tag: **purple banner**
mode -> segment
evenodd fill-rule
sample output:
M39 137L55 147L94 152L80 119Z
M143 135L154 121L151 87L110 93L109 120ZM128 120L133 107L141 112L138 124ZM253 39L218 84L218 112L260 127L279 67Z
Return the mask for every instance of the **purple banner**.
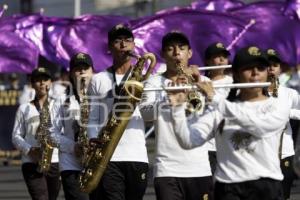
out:
M237 48L247 45L257 45L262 48L273 48L277 50L285 61L292 65L299 63L300 59L300 26L299 17L300 11L299 0L290 0L286 2L269 1L245 5L237 0L225 0L211 1L201 0L191 4L188 8L180 8L176 7L159 12L155 15L134 20L121 16L105 16L85 15L75 19L69 18L48 17L37 14L27 16L17 15L0 19L0 72L28 72L37 66L38 53L57 64L67 68L70 57L75 53L80 51L90 54L94 61L96 71L100 71L111 65L111 57L108 53L107 42L107 33L110 28L119 23L125 23L132 27L135 36L136 50L139 55L147 52L152 52L156 54L160 63L161 61L160 52L162 35L173 30L184 32L190 38L193 51L192 64L203 65L202 57L205 49L210 43L218 41L222 42L227 46L231 44L230 48L233 56ZM250 20L255 20L255 24L249 25Z

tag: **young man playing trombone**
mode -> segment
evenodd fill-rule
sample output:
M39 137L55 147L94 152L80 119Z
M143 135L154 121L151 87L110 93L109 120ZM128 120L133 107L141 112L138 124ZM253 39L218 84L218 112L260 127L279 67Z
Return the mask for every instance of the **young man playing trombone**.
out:
M217 168L214 175L216 180L215 189L215 199L220 200L269 200L274 199L283 200L283 195L281 181L283 177L280 167L280 159L277 152L280 148L280 138L290 117L291 109L295 106L299 106L298 101L291 104L286 104L286 99L269 97L266 88L257 87L247 88L241 88L238 93L236 89L231 91L228 101L220 95L215 93L211 83L205 82L197 83L199 88L209 99L214 110L196 118L193 124L186 118L184 110L185 94L181 91L169 93L169 97L172 105L172 113L173 127L179 143L186 148L196 148L205 144L211 137L215 137L217 148ZM237 83L256 83L267 82L268 74L267 70L269 63L258 47L252 46L240 49L235 56L232 67L233 75Z
M192 150L188 150L181 147L177 141L172 124L171 113L171 109L166 91L153 91L151 92L144 92L143 101L141 107L142 114L145 121L153 121L155 126L156 150L156 154L154 162L154 184L156 195L158 200L188 200L211 199L212 182L211 171L206 148L200 147ZM204 80L209 80L199 74L198 69L189 67L189 60L192 56L192 50L188 38L182 32L169 32L163 37L162 42L161 54L165 61L167 68L166 72L161 75L156 75L149 79L145 84L145 88L167 86L178 79L185 78L189 79L191 82L195 82L199 79ZM191 113L192 116L197 113Z

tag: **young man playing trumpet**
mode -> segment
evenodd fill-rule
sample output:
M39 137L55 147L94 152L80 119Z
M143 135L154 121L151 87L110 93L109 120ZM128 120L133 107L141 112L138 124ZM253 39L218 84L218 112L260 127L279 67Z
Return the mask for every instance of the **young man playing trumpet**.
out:
M171 113L171 108L168 101L168 97L165 91L144 92L143 101L141 104L141 109L144 120L154 122L156 138L156 155L154 163L154 184L156 195L158 200L187 200L212 199L211 195L212 183L211 171L206 148L201 147L191 150L183 149L177 141L172 124ZM179 79L195 79L191 81L198 81L198 79L209 80L199 74L198 69L189 67L189 60L192 56L192 50L188 38L182 32L169 32L162 38L162 45L161 54L165 61L167 68L166 72L161 75L156 75L149 79L145 84L145 88L150 87L157 87L166 86Z

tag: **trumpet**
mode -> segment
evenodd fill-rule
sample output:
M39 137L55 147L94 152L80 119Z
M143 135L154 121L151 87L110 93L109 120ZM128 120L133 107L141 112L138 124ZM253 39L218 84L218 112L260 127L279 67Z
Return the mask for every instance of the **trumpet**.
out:
M201 71L208 70L223 69L231 68L233 66L231 65L218 65L220 66L217 65L215 66L208 66L198 67L198 70Z
M253 88L262 87L260 88L269 87L271 84L271 82L262 82L258 83L242 83L224 84L213 84L213 88L217 89L220 88L231 88L229 89L236 88L240 89L245 88ZM165 86L158 87L154 87L144 88L143 90L144 92L157 91L168 91L187 90L198 90L198 87L195 85L180 85L178 86L169 86L165 87Z

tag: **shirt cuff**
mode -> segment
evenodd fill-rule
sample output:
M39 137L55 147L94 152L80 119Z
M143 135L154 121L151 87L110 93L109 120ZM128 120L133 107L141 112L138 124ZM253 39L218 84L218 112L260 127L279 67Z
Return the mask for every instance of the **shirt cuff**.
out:
M181 117L185 116L186 112L185 114L185 106L183 105L179 105L175 106L172 106L172 115L174 119L179 118L183 118Z
M223 96L219 94L215 94L210 104L211 106L216 107L218 106L221 101L225 99Z

